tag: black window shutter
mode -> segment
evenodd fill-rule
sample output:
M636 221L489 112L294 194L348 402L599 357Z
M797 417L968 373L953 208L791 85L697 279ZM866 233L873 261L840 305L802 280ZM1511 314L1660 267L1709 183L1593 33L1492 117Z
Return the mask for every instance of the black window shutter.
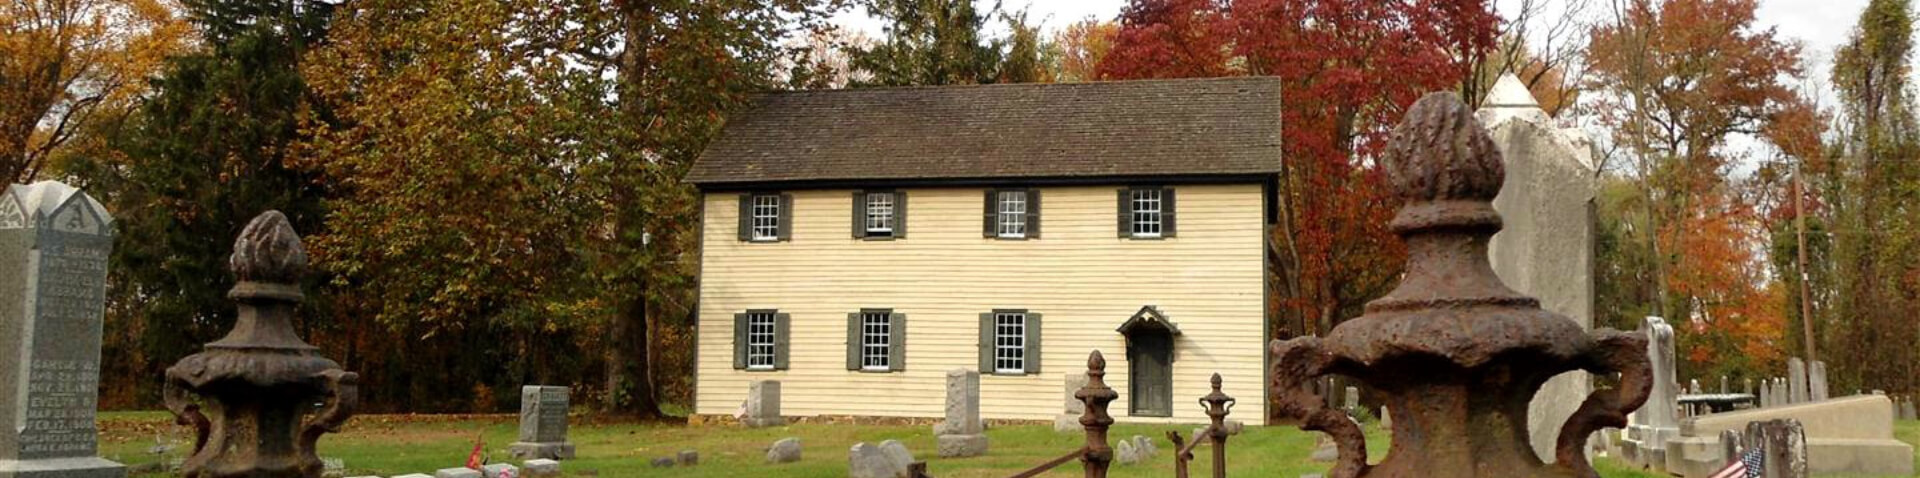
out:
M861 312L847 313L847 351L846 364L847 370L858 370L862 369L861 351L863 343Z
M907 318L904 313L893 312L889 314L890 323L889 352L889 363L891 371L903 371L905 360Z
M980 337L979 341L978 372L985 374L990 374L994 372L994 314L990 312L978 314L980 324L979 331Z
M786 241L790 240L793 214L792 210L794 201L790 194L779 194L780 202L777 230L778 232L777 237L779 241Z
M1131 237L1131 198L1130 189L1126 188L1120 188L1117 194L1117 217L1118 237L1123 238Z
M775 313L776 318L774 370L787 370L789 366L790 334L790 314L784 313Z
M983 209L983 237L988 238L993 238L997 236L996 231L997 207L996 199L998 191L994 189L987 189L985 193L985 199Z
M907 195L903 190L892 193L894 201L893 220L893 237L898 238L905 238L907 233Z
M866 233L865 221L866 215L866 210L865 191L859 191L857 190L852 193L852 200L851 229L853 238L866 238Z
M1026 331L1024 352L1025 374L1039 374L1041 370L1042 324L1042 314L1029 312L1026 316L1025 331Z
M738 240L743 242L752 240L751 225L751 212L752 194L748 193L739 194L738 207L739 212L738 219Z
M748 343L748 314L741 313L739 314L734 314L734 350L733 368L737 370L746 368Z
M1041 232L1041 199L1040 190L1036 189L1031 189L1026 192L1028 201L1026 217L1027 223L1027 237L1031 239L1036 239L1040 238Z
M1177 226L1176 214L1177 210L1176 195L1176 189L1172 188L1166 188L1162 190L1162 237L1175 237L1177 232Z

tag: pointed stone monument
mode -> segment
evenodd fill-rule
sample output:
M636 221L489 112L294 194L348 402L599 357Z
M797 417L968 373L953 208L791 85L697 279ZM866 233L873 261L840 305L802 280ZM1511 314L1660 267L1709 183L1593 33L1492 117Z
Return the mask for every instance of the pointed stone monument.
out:
M1493 203L1505 225L1492 239L1488 250L1496 275L1517 293L1538 298L1542 308L1571 320L1583 329L1591 329L1594 297L1593 266L1594 248L1593 201L1596 190L1591 141L1580 130L1560 128L1548 117L1518 78L1508 73L1498 79L1476 114L1504 158L1506 179ZM1589 373L1574 370L1554 377L1534 397L1528 406L1528 429L1532 448L1543 461L1553 462L1557 432L1591 391Z
M73 187L51 180L28 185L12 185L0 192L0 478L119 478L127 475L123 465L97 457L96 418L107 268L114 236L113 219L98 202Z

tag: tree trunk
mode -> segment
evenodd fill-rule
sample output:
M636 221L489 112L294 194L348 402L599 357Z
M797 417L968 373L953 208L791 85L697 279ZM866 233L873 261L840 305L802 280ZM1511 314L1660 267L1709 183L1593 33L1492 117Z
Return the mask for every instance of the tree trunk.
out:
M619 304L610 332L607 369L608 411L643 418L663 417L656 398L651 371L651 339L647 300L651 284L644 276L648 267L631 267L636 277L625 278L637 284L633 288L619 287L626 296L616 298ZM616 2L623 39L622 51L617 60L619 108L624 123L640 129L647 124L646 84L651 67L648 54L652 39L653 6L650 2L628 0ZM629 155L616 159L626 163L617 165L612 196L616 249L622 256L613 260L624 263L645 255L644 230L648 222L641 189L647 166L638 153L645 150L646 130L640 130L627 137Z

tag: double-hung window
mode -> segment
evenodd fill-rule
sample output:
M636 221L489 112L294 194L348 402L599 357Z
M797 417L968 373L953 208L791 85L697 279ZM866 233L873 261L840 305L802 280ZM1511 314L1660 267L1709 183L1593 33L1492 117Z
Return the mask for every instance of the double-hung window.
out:
M1040 198L1039 191L1035 189L1003 189L987 189L984 208L983 237L995 239L1037 239L1040 235Z
M1001 238L1025 238L1027 230L1026 214L1027 210L1027 192L1020 190L1011 190L1007 191L999 191L997 200L998 206L997 236Z
M747 368L753 370L770 370L774 368L775 348L775 319L772 313L763 312L748 314Z
M1162 233L1162 190L1156 189L1135 189L1130 192L1132 211L1132 233L1134 237L1143 238L1153 238L1160 237Z
M991 312L980 314L980 359L979 370L983 373L999 375L1022 375L1039 373L1041 359L1039 353L1041 342L1041 314L1021 309L998 309Z
M1016 312L1000 312L994 314L993 373L1024 373L1027 358L1025 353L1026 317L1024 313Z
M890 193L866 193L865 229L869 237L891 237L894 230L894 195Z
M887 372L904 370L906 314L887 309L863 309L857 312L847 314L848 325L847 334L847 370L866 372Z
M852 236L857 239L899 239L906 237L906 192L886 190L853 191L852 204Z
M771 241L778 240L779 222L781 206L779 196L767 195L758 195L753 197L752 212L752 241Z
M1176 206L1174 189L1162 187L1131 187L1118 190L1118 219L1119 237L1139 239L1156 239L1175 237L1175 218Z
M791 320L789 315L772 310L751 310L734 315L735 335L734 368L749 371L786 370L788 362L788 332Z
M793 204L791 195L772 193L747 193L739 195L739 240L745 242L774 242L788 240L791 226Z

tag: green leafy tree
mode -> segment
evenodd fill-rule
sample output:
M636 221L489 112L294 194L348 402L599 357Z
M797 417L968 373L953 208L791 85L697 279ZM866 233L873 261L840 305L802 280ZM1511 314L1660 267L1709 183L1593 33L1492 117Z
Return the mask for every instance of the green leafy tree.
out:
M584 166L582 191L595 214L592 223L606 228L580 242L594 272L592 286L612 312L606 326L606 404L610 410L639 417L659 416L662 389L678 390L673 395L690 396L693 345L690 339L698 266L700 196L681 179L701 150L717 134L727 114L748 104L755 93L784 87L779 70L807 52L804 43L783 41L802 33L821 33L826 16L841 5L837 0L718 0L650 2L624 0L605 5L589 2L571 20L585 26L573 48L584 64L614 79L612 111L603 124L621 125L591 139L603 150L597 160Z
M1910 8L1905 0L1873 0L1862 13L1853 37L1836 52L1832 75L1843 117L1840 164L1826 194L1833 208L1833 266L1838 288L1826 349L1834 358L1838 387L1875 388L1908 393L1920 391L1920 331L1911 314L1920 307L1920 160L1909 82L1913 27Z
M311 174L288 167L289 147L299 136L300 117L328 118L327 112L308 100L308 88L298 69L304 53L325 37L332 9L324 2L196 0L184 3L189 18L203 35L201 50L171 58L151 87L153 95L121 122L102 126L102 149L70 162L67 173L106 204L117 218L119 235L111 263L107 326L111 332L106 356L130 358L110 361L107 380L136 385L141 404L158 402L157 379L163 368L225 332L234 321L234 305L225 297L233 282L226 266L233 239L252 217L271 208L285 212L301 233L321 232L323 189Z
M984 38L983 30L997 5L984 14L977 9L972 0L864 0L868 14L885 22L884 39L878 44L852 52L852 67L869 75L855 80L855 86L948 85L991 83L1000 78L1005 41ZM1029 42L1037 42L1037 35L1030 35ZM1028 75L1024 72L1014 72L1015 76Z
M580 354L561 353L597 314L594 299L583 295L581 262L572 246L593 219L578 194L579 173L600 151L588 138L603 130L605 81L572 66L562 45L573 31L564 20L570 11L532 0L367 0L344 4L328 45L312 52L304 70L317 97L334 116L310 121L297 164L322 174L335 193L327 213L327 231L308 237L316 265L330 272L334 319L374 334L365 342L392 345L363 351L369 362L391 365L365 372L375 401L434 410L465 410L476 402L446 390L513 391L522 383L572 383L583 377Z

